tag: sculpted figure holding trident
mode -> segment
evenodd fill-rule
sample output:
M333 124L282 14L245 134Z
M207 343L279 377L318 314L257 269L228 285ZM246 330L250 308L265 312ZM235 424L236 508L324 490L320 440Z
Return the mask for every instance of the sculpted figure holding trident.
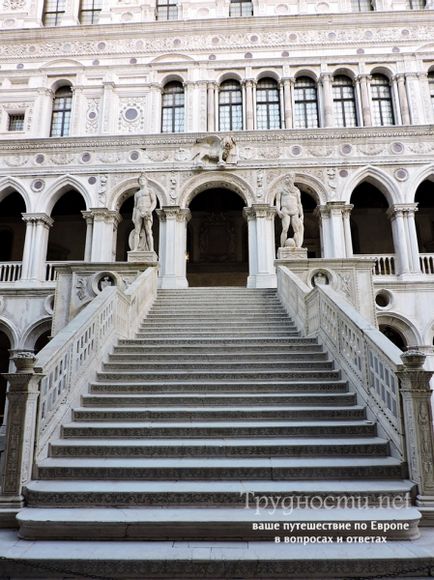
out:
M299 188L294 185L294 176L290 173L283 181L282 188L277 192L276 201L277 213L282 222L282 230L280 242L280 247L291 247L302 248L304 234L303 213L303 208L301 202L301 196ZM293 232L293 238L288 238L288 231L290 226L292 226Z
M154 252L154 247L152 231L153 218L152 213L155 209L157 205L157 199L155 194L149 184L145 174L141 174L138 180L139 188L134 196L134 206L132 215L132 219L134 226L133 234L130 238L130 246L132 251L145 251Z

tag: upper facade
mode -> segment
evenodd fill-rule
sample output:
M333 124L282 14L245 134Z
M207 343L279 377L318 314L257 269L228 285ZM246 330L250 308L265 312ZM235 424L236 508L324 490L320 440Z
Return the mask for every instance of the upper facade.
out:
M46 0L27 4L25 0L5 0L0 10L1 35L0 56L0 138L60 137L229 131L368 127L430 124L434 123L434 54L432 50L434 23L431 1L391 0L321 2L222 0L216 2L169 0L115 2L95 0Z

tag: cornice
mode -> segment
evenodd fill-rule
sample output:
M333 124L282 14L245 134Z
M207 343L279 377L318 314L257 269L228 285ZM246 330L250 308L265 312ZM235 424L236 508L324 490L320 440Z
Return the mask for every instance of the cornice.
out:
M29 60L46 57L73 58L82 55L149 54L176 53L246 49L252 50L273 47L289 48L316 45L334 46L351 45L364 46L385 45L406 45L416 42L430 41L434 34L434 11L427 10L422 12L401 11L364 13L343 13L339 14L267 17L260 16L247 19L223 18L200 20L161 21L137 23L110 24L87 26L85 33L79 25L65 27L17 29L0 32L0 56L4 58L19 58ZM256 33L258 41L251 41L252 32ZM411 14L411 25L402 23L407 21ZM329 27L332 18L333 28Z
M341 143L370 139L378 140L379 138L409 140L416 139L426 142L434 139L434 125L417 125L419 126L370 127L352 129L322 128L309 130L283 129L272 131L245 131L233 134L237 144L246 144L253 143L257 145L271 143L290 145L295 142L312 141L311 145L320 142L326 143L330 141ZM79 150L97 148L115 149L120 147L127 148L135 147L144 150L148 146L167 146L178 147L184 145L193 145L197 139L208 135L208 133L185 133L181 134L157 134L101 136L82 136L63 138L36 138L8 140L0 140L0 153L11 151L52 151Z

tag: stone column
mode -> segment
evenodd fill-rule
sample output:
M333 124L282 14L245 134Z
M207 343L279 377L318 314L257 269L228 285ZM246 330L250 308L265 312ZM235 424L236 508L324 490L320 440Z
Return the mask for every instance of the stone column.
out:
M246 130L254 130L254 102L253 93L255 85L254 81L250 79L245 81L246 105Z
M274 265L275 253L275 243L274 220L276 212L276 208L265 204L255 204L250 207L244 208L243 213L247 219L248 223L249 268L249 274L247 284L248 288L268 288L277 287L276 274Z
M216 92L216 83L212 82L207 84L207 132L214 132L216 129L216 125L215 110L216 104L215 100Z
M92 245L93 235L93 217L90 211L81 211L82 214L86 222L86 239L85 243L84 262L91 262Z
M285 129L291 129L293 126L292 110L293 110L292 104L293 94L294 79L290 77L287 77L282 79L283 86L284 90L284 111Z
M343 206L342 214L344 227L344 235L345 241L346 257L349 258L353 257L353 250L351 230L351 221L350 223L351 212L354 206L352 204L348 204Z
M344 258L351 257L352 253L351 234L349 227L349 211L353 208L340 201L332 201L323 206L318 207L321 223L323 246L323 258ZM351 248L350 252L348 253L349 248ZM347 225L344 224L347 220Z
M408 86L413 86L413 90L412 92L413 98L417 99L418 106L414 106L411 108L412 116L414 115L413 123L428 124L434 124L434 111L431 99L429 82L427 73L416 73L414 74L408 73Z
M421 508L422 514L424 506L431 509L431 519L434 506L434 443L432 410L430 401L431 395L430 380L433 372L422 370L426 356L421 352L411 350L404 353L401 357L405 367L397 373L400 383L400 390L403 408L402 415L410 479L416 483L418 487L417 505Z
M184 288L188 287L186 275L187 224L191 216L190 209L182 209L178 206L166 206L157 211L160 221L159 248L160 273L159 284L159 288Z
M51 89L45 88L38 88L37 93L32 122L32 128L31 132L34 137L47 137L50 135L51 121L54 93Z
M401 204L396 204L388 209L387 214L391 222L391 223L395 253L397 257L398 264L396 270L398 274L404 274L410 272L410 267L406 231L404 221L403 209Z
M415 273L420 272L419 252L415 222L415 213L417 210L417 204L396 204L390 207L388 211L388 215L391 221L395 251L398 261L398 266L397 270L398 274Z
M403 125L410 125L410 115L407 96L405 82L405 78L404 74L398 74L394 77L397 84L397 89L398 93L401 116L401 120Z
M355 81L359 84L360 90L362 108L363 126L372 126L371 105L370 101L369 88L369 83L372 77L366 74L360 74Z
M332 84L331 86L332 74L330 73L322 73L320 77L320 82L322 86L323 107L324 113L324 127L332 127L335 125L334 118L333 101Z
M23 498L22 491L23 487L31 478L37 418L37 401L39 394L39 383L43 375L34 373L33 368L36 356L28 352L16 353L13 359L17 369L17 373L8 373L2 374L9 383L9 389L7 394L8 412L4 454L2 458L1 475L1 486L0 507L6 507L23 506Z
M22 213L23 219L26 223L26 232L23 255L22 268L22 280L29 280L42 282L45 281L45 269L49 230L53 223L52 218L46 214L42 213Z
M85 261L96 262L109 262L113 261L113 241L114 233L120 220L120 214L116 211L109 210L106 208L91 208L87 211L82 212L87 224L87 229L85 255Z

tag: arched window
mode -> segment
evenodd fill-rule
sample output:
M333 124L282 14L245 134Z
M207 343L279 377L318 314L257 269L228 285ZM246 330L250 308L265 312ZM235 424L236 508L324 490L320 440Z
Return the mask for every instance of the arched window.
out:
M81 24L94 24L98 23L101 10L102 10L102 0L81 0L80 6L80 10L79 19Z
M224 131L243 130L242 94L240 84L234 80L227 80L220 85L219 96L219 130Z
M156 9L156 20L178 20L178 0L157 0Z
M359 12L370 11L374 10L373 2L370 0L351 0L351 3L352 11Z
M184 89L182 83L175 81L170 82L164 87L162 97L162 122L161 129L163 133L179 133L184 131Z
M315 81L308 77L300 77L295 80L294 97L294 128L314 128L318 127L318 108L317 89Z
M65 12L65 0L45 0L42 19L45 26L60 26L62 18Z
M70 87L65 86L58 89L55 94L53 102L53 106L51 122L51 127L50 136L68 136L70 131L70 127L72 103L72 92Z
M434 111L434 72L429 72L428 77L429 87L431 103Z
M357 116L356 109L354 88L352 80L348 77L343 75L339 75L334 77L332 85L333 91L334 112L336 124L339 127L353 127L357 126Z
M231 0L230 5L230 17L251 16L253 15L253 4L251 0Z
M278 84L274 79L268 78L264 78L257 83L256 96L256 107L257 129L261 130L274 129L279 129L281 126L280 103L280 97Z
M371 84L373 124L375 126L395 125L392 98L391 90L389 81L386 76L379 74L374 74L372 77Z

